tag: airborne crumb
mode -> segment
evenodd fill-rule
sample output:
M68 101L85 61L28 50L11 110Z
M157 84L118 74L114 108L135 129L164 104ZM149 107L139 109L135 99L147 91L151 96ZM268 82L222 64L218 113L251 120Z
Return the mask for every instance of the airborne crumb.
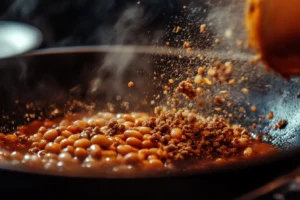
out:
M212 85L212 81L207 78L205 78L203 79L206 84L208 85Z
M199 75L203 75L205 71L206 70L202 67L199 67L198 69L198 73Z
M202 79L203 80L201 75L197 75L194 79L194 83L199 85L200 84L202 83Z
M175 33L178 33L180 31L181 27L179 26L177 26L174 30Z
M236 80L233 79L229 80L228 84L231 86L234 86L235 85L235 81Z
M134 86L134 82L130 81L128 84L128 86L129 88Z
M270 120L274 118L274 114L271 110L270 113L268 115L268 119Z
M202 24L200 27L200 33L202 33L206 31L206 24Z
M225 103L225 99L222 98L218 96L216 96L214 100L216 102L214 103L221 104Z
M242 91L244 94L249 94L249 89L245 88L243 88Z
M219 112L223 109L219 107L218 107L214 109Z
M275 130L282 129L284 129L286 127L287 123L287 121L285 120L279 120L278 122L274 127Z
M187 48L186 51L189 55L190 54L192 53L192 49L191 48Z
M188 49L186 48L190 48L191 44L190 46L190 42L185 41L183 45L183 48Z
M251 111L253 112L257 112L257 107L255 106L251 106Z
M218 81L220 83L229 83L231 77L233 72L233 66L231 62L227 62L224 64L220 63L222 62L217 61L208 71L207 74L211 77Z
M243 45L243 41L239 40L238 39L236 43L238 47L242 47Z
M196 91L193 87L192 84L187 81L182 81L176 89L176 92L181 93L186 96L191 100L195 98L197 96Z
M169 79L169 84L173 84L174 82L174 80L173 79Z

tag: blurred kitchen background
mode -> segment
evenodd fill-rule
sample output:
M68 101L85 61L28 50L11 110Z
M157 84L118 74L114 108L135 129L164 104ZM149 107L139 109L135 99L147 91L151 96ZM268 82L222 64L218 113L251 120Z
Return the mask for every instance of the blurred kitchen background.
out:
M42 32L44 36L44 42L42 47L65 46L100 44L149 44L154 42L152 38L156 38L163 33L166 28L165 25L169 23L171 16L178 16L182 14L183 6L190 4L189 0L91 0L1 0L0 5L0 19L3 20L24 22L38 27ZM137 38L132 36L137 34Z
M172 46L182 46L181 42L186 40L192 41L194 47L203 48L212 47L216 38L222 40L221 50L236 48L235 41L238 39L243 39L244 34L241 26L243 22L243 5L246 0L0 0L0 20L23 22L33 25L40 29L43 34L44 40L40 48L68 46L89 45L111 45L120 44L157 45L164 45L166 41L170 41ZM209 27L206 34L199 34L199 28L202 23L206 23ZM175 26L181 26L183 31L179 33L174 32ZM180 42L174 43L175 39Z

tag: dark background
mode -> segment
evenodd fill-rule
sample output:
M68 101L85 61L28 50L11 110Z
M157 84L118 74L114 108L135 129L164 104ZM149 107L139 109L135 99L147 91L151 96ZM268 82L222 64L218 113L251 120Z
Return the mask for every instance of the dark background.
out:
M28 23L37 27L41 30L44 36L44 42L42 46L43 47L82 45L101 44L152 44L165 33L166 25L170 22L170 16L182 16L183 5L188 5L192 2L189 0L141 0L139 5L137 4L138 0L1 0L0 7L0 20L18 21ZM206 0L200 0L196 3L202 7L207 6Z

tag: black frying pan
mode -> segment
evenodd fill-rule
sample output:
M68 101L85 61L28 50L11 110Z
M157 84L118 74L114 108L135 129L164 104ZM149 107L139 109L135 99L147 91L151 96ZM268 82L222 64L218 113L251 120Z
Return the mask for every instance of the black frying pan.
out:
M247 126L254 122L258 124L255 133L269 133L273 137L268 140L282 150L276 155L225 166L218 166L203 170L191 171L184 171L177 173L152 174L148 176L127 178L79 177L71 177L47 175L33 172L13 170L2 167L0 171L1 187L3 192L7 191L12 195L19 195L11 191L21 190L22 195L30 195L34 192L43 193L50 197L87 198L108 196L117 198L123 196L145 198L154 198L181 197L185 199L215 198L222 199L233 198L258 187L281 175L296 169L299 165L300 123L298 113L300 103L297 97L300 82L298 78L287 82L271 74L267 74L261 66L253 66L243 59L233 61L235 68L234 77L246 76L248 80L233 88L227 88L233 96L233 105L232 112L236 112L242 105L246 108L247 116L237 114L232 121ZM153 107L142 105L138 102L144 99L151 100L153 94L158 93L160 82L153 81L153 71L174 77L174 69L169 67L165 60L181 63L181 69L183 69L188 58L179 59L175 54L167 54L162 50L155 50L155 55L151 49L110 47L88 48L53 49L44 50L19 57L0 61L0 106L2 114L9 117L2 117L0 124L2 132L10 132L18 125L30 123L24 116L27 112L36 113L44 112L44 118L58 117L64 115L66 101L76 99L87 103L96 102L96 110L104 109L107 102L114 103L116 95L120 95L131 103L130 111L150 111ZM280 119L285 119L288 123L284 130L275 130L269 126L274 125ZM267 114L271 109L276 114L272 121L265 120L255 121L262 114ZM257 106L259 112L254 114L249 111L248 102ZM213 114L211 107L206 107L198 110L204 114ZM241 95L240 90L245 87L251 88L249 96ZM134 90L129 90L126 84L130 81L134 81L136 86ZM206 60L211 60L217 56L206 53ZM195 65L190 64L196 68L203 61L195 59ZM83 112L82 107L73 108L73 112ZM101 78L101 84L91 85L95 80ZM33 104L29 111L25 106L29 102ZM57 108L61 111L53 115L53 108ZM219 91L216 87L212 92L212 96ZM117 106L115 110L123 112L122 108ZM13 119L15 121L14 126L9 122ZM220 58L225 60L229 59L221 55ZM18 100L18 105L14 102Z

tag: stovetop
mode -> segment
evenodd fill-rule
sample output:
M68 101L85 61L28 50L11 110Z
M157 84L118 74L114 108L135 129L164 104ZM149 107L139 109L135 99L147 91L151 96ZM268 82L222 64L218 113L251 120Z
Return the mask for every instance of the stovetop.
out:
M261 200L299 200L300 198L300 168L298 168L298 169L289 174L283 176L276 179L265 185L238 198L235 200L248 200L252 199Z

